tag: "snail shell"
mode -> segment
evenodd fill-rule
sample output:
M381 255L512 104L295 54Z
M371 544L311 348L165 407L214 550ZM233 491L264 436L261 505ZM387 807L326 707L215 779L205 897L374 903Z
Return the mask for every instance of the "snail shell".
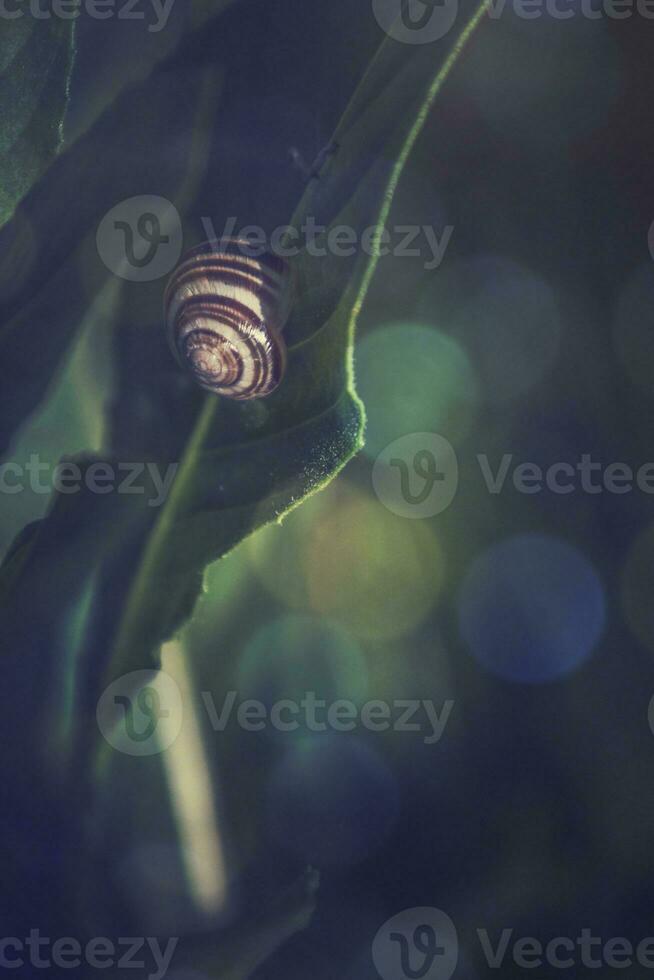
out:
M199 385L217 394L240 400L259 398L270 394L279 385L285 369L286 349L281 333L290 309L291 293L290 268L285 260L269 251L255 258L245 254L244 249L252 247L246 242L236 239L225 242L206 242L191 250L173 273L167 287L164 301L167 337L178 362L191 373Z

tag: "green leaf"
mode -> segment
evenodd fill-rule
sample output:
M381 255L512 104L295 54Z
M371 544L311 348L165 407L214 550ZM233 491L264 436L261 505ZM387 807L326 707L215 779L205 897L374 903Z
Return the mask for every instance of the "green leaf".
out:
M144 82L119 99L76 144L61 154L19 207L12 221L0 230L0 362L3 368L3 384L0 390L0 454L4 453L17 428L42 400L60 366L94 297L113 275L99 257L95 235L103 215L121 201L142 194L144 189L175 202L182 219L205 173L212 115L223 85L220 71L209 66L181 67L164 63ZM116 286L133 298L138 286L147 293L147 284L125 283L113 276ZM176 152L171 152L171 132L175 138Z
M102 33L102 45L99 50L98 37L84 35L84 39L89 41L88 50L80 50L79 61L82 66L87 58L92 59L93 71L84 72L84 98L78 102L73 98L71 116L67 121L65 136L68 146L87 132L105 110L127 90L142 84L161 63L171 58L190 39L196 45L199 30L208 26L239 0L187 0L184 4L174 3L168 14L169 18L159 30L149 30L149 26L156 27L155 12L151 10L135 31L135 21L120 16L94 22L96 31ZM119 58L120 71L116 71L116 63Z
M319 872L309 867L301 876L285 889L266 907L248 917L242 922L219 934L187 940L181 944L176 953L175 962L178 968L220 980L245 980L279 948L294 935L308 927L314 912L316 896L319 885Z
M3 17L0 39L0 97L3 107L0 129L0 227L10 219L17 205L54 159L62 145L64 116L67 108L70 77L73 63L75 31L74 22L53 17L48 20L39 20L24 12L20 18L8 20Z
M3 260L0 277L3 316L0 321L0 357L3 367L3 383L0 387L0 445L4 445L45 394L97 292L107 280L130 301L137 285L114 278L97 253L95 234L101 216L122 199L149 190L175 200L182 217L192 201L205 172L214 109L222 90L222 74L211 66L192 67L163 65L144 83L118 102L76 146L62 154L17 210L16 218L0 231ZM29 525L16 540L0 571L0 646L16 676L14 684L38 675L49 690L49 698L32 683L6 710L8 728L18 732L23 754L12 751L18 770L33 767L42 756L61 685L62 664L75 662L66 627L88 585L94 564L111 549L112 539L101 540L107 527L97 528L98 512L85 514L83 501L62 495L48 518ZM171 153L171 132L175 132L177 153ZM140 531L130 514L129 530Z
M373 224L377 229L370 256L359 251L351 261L332 254L318 259L305 250L297 258L298 299L286 333L290 345L286 380L268 400L249 404L228 403L209 395L185 451L173 488L148 537L116 634L106 682L150 662L161 643L180 627L191 612L201 588L202 575L208 563L228 553L244 537L272 520L280 520L294 507L333 478L363 444L363 408L355 392L352 364L354 329L378 260L380 232L386 221L402 171L436 97L464 45L486 11L482 3L439 66L435 66L433 46L402 45L388 38L376 55L333 137L334 151L317 179L311 181L291 223L298 230L309 215L330 228L346 223L360 234Z
M354 389L352 361L354 328L377 264L380 234L403 169L438 92L486 7L480 6L452 48L404 45L389 39L381 47L334 135L334 149L317 178L312 179L292 221L298 230L309 216L331 228L345 223L361 234L373 226L371 255L360 250L349 260L332 254L317 259L308 248L295 258L299 293L286 332L290 352L285 382L269 399L241 405L207 395L181 455L160 455L160 444L132 459L156 459L161 470L171 463L180 464L172 490L162 508L147 507L148 496L99 495L84 491L72 497L56 496L48 517L17 545L3 572L12 606L18 593L27 604L34 587L26 568L37 569L40 583L50 568L68 574L67 588L78 589L100 565L114 570L111 595L97 594L103 629L95 631L88 655L93 660L78 744L91 752L99 739L93 720L99 687L130 671L156 665L158 647L188 619L201 590L205 566L227 553L253 530L281 517L333 478L362 445L363 409ZM44 560L44 549L59 541L56 565ZM157 325L152 345L156 352L164 331ZM176 432L174 400L168 408L171 429ZM94 458L79 462L87 469Z
M194 57L195 47L205 40L209 26L220 27L220 16L238 0L194 0L186 6L174 5L175 24L159 34L145 34L145 43L129 58L121 48L121 73L111 72L111 85L93 100L81 132L68 137L57 158L44 161L42 179L26 184L22 202L4 228L0 219L0 362L3 367L3 383L0 393L0 455L4 454L17 428L43 399L73 340L90 303L111 276L97 254L95 235L103 215L120 201L145 192L171 199L183 220L204 174L210 127L223 87L225 61L231 35L218 34L210 59ZM16 130L17 109L27 97L15 97L14 88L34 93L47 81L47 73L32 63L44 52L30 49L35 24L48 25L53 37L65 27L71 39L67 85L72 68L73 22L25 17L12 22L0 39L0 94L4 88L8 122L0 121L0 151L4 145L3 128ZM4 186L9 187L12 170L23 173L18 140L0 186L0 212ZM125 288L133 308L143 309L134 283ZM21 67L15 81L3 78L16 61ZM55 86L44 86L42 100L53 99ZM57 121L57 141L60 145L62 117ZM27 63L34 77L24 78ZM133 26L118 19L113 24ZM45 38L45 25L37 36ZM43 115L35 110L35 122Z

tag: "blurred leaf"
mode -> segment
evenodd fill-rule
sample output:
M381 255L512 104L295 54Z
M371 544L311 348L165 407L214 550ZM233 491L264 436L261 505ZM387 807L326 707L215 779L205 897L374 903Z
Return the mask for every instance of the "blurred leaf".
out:
M106 681L150 662L160 643L178 629L190 614L199 593L204 569L255 529L286 514L304 498L330 481L362 445L363 411L353 386L352 355L355 324L375 269L379 249L378 232L369 255L357 248L351 260L332 254L317 259L308 248L297 257L298 298L286 332L290 347L286 380L271 397L261 402L238 404L208 396L185 452L171 493L158 516L144 550L115 637L115 646ZM486 10L482 3L437 69L432 50L386 40L372 63L334 135L329 162L317 178L312 179L292 222L298 230L309 216L331 229L345 223L361 236L369 226L384 227L399 178L435 98L466 41Z
M191 972L198 971L201 975L219 980L245 980L286 941L309 925L315 909L315 898L320 878L316 870L309 868L267 907L247 916L247 920L218 935L188 939L180 947L175 956L176 965Z
M3 18L0 39L0 99L4 108L0 125L0 228L11 217L17 204L46 169L60 148L74 54L74 21L53 17L46 20L37 19L24 12L16 19Z
M157 457L160 474L171 464L179 464L176 479L163 507L149 508L153 487L140 496L113 494L101 496L84 489L74 496L56 495L49 515L13 553L3 572L13 607L19 594L27 603L35 585L26 566L44 583L52 562L31 560L47 542L60 542L56 567L70 570L69 586L78 589L103 559L120 572L119 603L114 595L98 595L97 603L112 608L111 622L101 616L105 631L95 631L92 651L94 665L85 705L90 713L100 684L133 670L156 664L157 648L188 619L201 588L204 569L255 529L282 516L333 477L362 444L362 408L354 392L351 361L354 328L377 262L378 242L374 240L370 255L359 249L350 260L333 255L317 258L308 250L297 256L298 298L286 332L290 344L287 377L276 393L265 401L239 404L208 396L181 455ZM327 225L349 224L361 236L368 227L385 224L400 175L436 95L485 8L481 6L452 49L435 59L436 47L403 45L389 39L382 45L334 136L335 148L318 177L312 180L292 222L299 228L308 215ZM79 742L88 750L98 735L88 712ZM159 445L138 455L107 459L116 466L130 458L141 461L155 458ZM154 372L141 372L139 385L159 384L157 353ZM168 448L180 438L173 411L163 419L175 435ZM160 326L153 349L163 344ZM86 471L95 459L91 458L79 462Z
M45 394L99 288L110 278L127 302L135 285L113 277L98 255L95 238L98 221L109 208L146 188L172 200L183 217L205 172L216 100L222 89L222 74L211 66L189 67L164 65L146 82L119 101L80 142L60 156L0 234L4 247L0 286L4 316L0 328L0 352L4 379L0 395L0 440L4 443ZM0 646L5 654L6 682L20 694L5 707L1 731L13 732L13 739L4 739L3 763L27 771L45 763L46 739L60 687L61 663L73 661L64 639L66 622L88 584L102 535L95 525L95 510L87 521L77 498L60 496L56 520L45 519L27 527L14 544L0 572ZM19 739L21 752L9 748ZM42 686L32 683L37 675Z
M239 0L186 0L185 4L175 2L167 12L157 13L153 6L143 20L138 21L128 18L115 17L97 20L86 16L80 26L79 36L78 70L84 79L84 85L77 90L76 82L77 72L73 77L70 112L67 118L64 136L67 147L86 133L104 111L128 89L141 84L160 63L171 58L190 38L196 44L198 30L216 19ZM117 59L120 64L120 71L116 71Z
M219 71L211 67L187 68L164 64L145 82L118 100L85 136L59 157L19 207L13 219L0 232L0 249L4 258L0 272L0 361L3 367L3 384L0 393L0 455L4 452L17 428L42 399L72 341L86 309L111 274L99 256L95 242L97 227L106 212L121 201L147 191L171 200L183 216L204 173L214 107L222 82ZM116 281L129 295L137 284L147 292L147 285Z

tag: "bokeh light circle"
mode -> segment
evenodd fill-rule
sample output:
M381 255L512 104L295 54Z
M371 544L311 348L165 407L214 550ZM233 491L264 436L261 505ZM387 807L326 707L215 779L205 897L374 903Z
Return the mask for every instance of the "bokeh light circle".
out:
M545 280L507 257L489 254L454 263L437 276L421 300L419 308L423 315L435 318L444 331L456 341L465 352L478 378L484 400L491 404L499 404L523 395L544 377L553 365L559 352L561 332L561 317L554 291Z
M541 683L561 677L578 667L591 653L602 635L606 615L604 590L594 567L586 557L566 542L537 533L529 533L504 540L485 551L472 565L461 587L458 603L460 633L473 655L486 669L506 680L527 683Z
M410 324L394 324L376 329L363 338L357 346L356 359L357 390L366 407L367 423L364 452L373 459L392 441L411 432L435 431L455 443L466 435L472 423L477 397L477 385L473 370L466 355L457 342L433 327Z
M618 47L608 28L606 17L590 21L579 8L568 21L540 15L534 19L511 15L509 5L506 17L485 34L473 58L466 60L458 83L474 101L486 121L513 144L518 126L521 143L543 152L558 153L573 141L584 138L605 123L619 95L623 78Z
M622 289L617 305L613 325L613 343L623 368L633 384L654 397L654 336L652 330L652 309L654 309L654 263L650 262L635 270Z
M272 526L255 535L248 544L248 556L254 569L265 585L280 601L292 608L310 610L340 624L357 637L389 640L410 632L428 615L438 597L443 582L444 560L440 545L432 526L424 522L412 521L396 516L380 503L357 490L341 479L288 516L281 527Z
M366 744L356 738L328 734L311 736L292 746L270 777L267 795L267 823L269 833L278 845L316 867L346 867L364 860L381 845L393 828L399 809L399 791L395 777L384 761Z
M654 592L654 524L651 524L639 534L630 549L621 574L621 592L622 606L627 623L637 638L650 650L654 650L654 604L651 599Z
M389 512L384 506L361 495L345 494L337 505L322 513L313 525L307 544L305 571L311 608L339 621L360 637L387 639L408 633L427 616L437 598L443 581L444 561L438 541L431 526L399 517Z
M341 627L317 616L289 613L276 619L257 630L245 648L237 669L237 686L241 698L259 700L270 710L275 703L288 698L298 704L307 692L313 692L317 698L331 703L342 698L358 703L365 700L368 685L366 663L358 643Z

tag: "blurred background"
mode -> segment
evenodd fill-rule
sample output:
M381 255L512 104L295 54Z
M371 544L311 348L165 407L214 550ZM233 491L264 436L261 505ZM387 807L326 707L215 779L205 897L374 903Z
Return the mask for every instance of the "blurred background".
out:
M475 931L575 940L585 926L604 939L654 936L654 737L647 714L654 691L654 497L636 484L635 471L652 462L654 265L647 238L654 215L652 22L640 16L590 19L572 5L572 19L521 19L511 12L483 23L442 92L404 174L388 224L452 228L442 263L428 270L422 255L383 257L360 319L355 356L357 387L368 416L365 448L332 484L275 525L258 532L207 571L204 594L183 633L164 648L164 665L182 692L185 725L171 747L149 758L113 755L111 788L93 821L107 859L106 878L135 935L183 935L221 928L235 920L247 895L263 904L307 865L322 872L314 919L258 969L261 978L366 980L378 976L370 949L385 920L406 908L429 906L445 910L457 927L460 955L454 976L466 980L491 975ZM367 0L330 0L329 4L254 1L232 7L193 50L178 48L179 65L220 56L225 86L215 116L208 176L196 204L199 214L236 215L239 224L285 224L305 186L292 151L310 161L325 143L383 35ZM101 448L108 393L110 289L89 308L82 332L46 401L19 434L8 458L24 463L32 453L53 464L64 454ZM216 732L206 700L220 709L229 691L270 705L311 692L328 703L429 699L444 724L436 741L423 712L420 731L284 731L245 731L233 720ZM114 83L120 58L133 67L153 40L128 23L81 21L68 131L82 130ZM397 439L416 495L424 484L413 463L423 446L419 433L437 433L454 448L459 481L450 504L431 516L416 517L393 491L375 492L374 461ZM590 491L576 469L570 492L521 492L512 479L517 465L579 464L585 456L595 465ZM28 492L2 498L0 545L5 553L19 530L46 510L48 497ZM632 468L630 487L607 488L602 474L615 462ZM505 466L506 480L492 493L485 478ZM525 975L507 955L501 977ZM85 615L81 605L70 625L72 645ZM172 980L204 980L173 965ZM586 976L580 965L562 974Z

